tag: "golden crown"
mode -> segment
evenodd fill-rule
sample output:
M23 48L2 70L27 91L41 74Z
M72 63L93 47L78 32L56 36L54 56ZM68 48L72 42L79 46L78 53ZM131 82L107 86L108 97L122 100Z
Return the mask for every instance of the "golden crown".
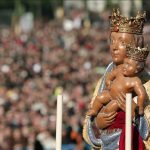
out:
M145 61L150 51L148 48L148 45L145 47L144 48L136 47L131 46L131 44L127 44L129 45L126 45L126 53L127 57L132 59L136 61L143 62Z
M112 15L110 17L110 26L111 26L110 28L111 32L120 32L127 33L138 34L142 34L145 21L146 21L146 14L145 10L143 14L139 12L137 13L136 17L134 17L128 18L121 15L119 9L113 9Z

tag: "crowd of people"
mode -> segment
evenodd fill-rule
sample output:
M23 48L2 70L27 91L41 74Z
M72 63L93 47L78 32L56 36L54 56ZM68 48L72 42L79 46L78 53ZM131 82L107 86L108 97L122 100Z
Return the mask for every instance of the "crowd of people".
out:
M96 83L104 72L107 65L111 60L109 53L109 28L104 29L100 26L96 25L86 26L81 26L80 28L67 31L63 29L62 23L52 19L49 23L35 22L34 30L30 33L24 33L16 34L14 30L10 28L1 29L0 32L0 150L34 150L32 149L54 150L56 142L55 140L56 120L56 96L63 91L64 98L63 111L63 120L62 145L64 150L67 150L68 147L76 147L77 150L88 149L88 145L83 141L82 134L82 127L85 117L85 113L88 108ZM147 42L150 41L150 36L146 35ZM150 62L147 62L147 69L150 69Z

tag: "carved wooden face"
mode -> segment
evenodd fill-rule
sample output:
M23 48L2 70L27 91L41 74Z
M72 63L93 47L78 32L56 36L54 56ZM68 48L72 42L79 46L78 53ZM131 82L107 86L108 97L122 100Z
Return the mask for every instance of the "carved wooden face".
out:
M139 63L138 62L134 60L129 58L125 58L124 60L123 67L123 73L124 75L129 77L135 75L137 72Z
M133 34L126 33L112 32L110 36L110 42L111 40L110 47L110 51L112 58L113 62L117 65L122 64L124 59L125 57L126 59L126 44L128 44L132 42L134 45L134 38Z

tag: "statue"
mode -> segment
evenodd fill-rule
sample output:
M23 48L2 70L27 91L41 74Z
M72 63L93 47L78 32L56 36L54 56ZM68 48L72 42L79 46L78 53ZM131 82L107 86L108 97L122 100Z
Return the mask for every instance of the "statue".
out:
M137 75L144 67L144 62L149 52L147 48L134 48L130 46L127 46L126 49L127 57L129 58L125 58L123 64L122 64L118 66L107 75L106 78L105 85L106 83L106 90L102 91L99 97L97 95L90 110L87 114L87 115L92 116L96 116L99 111L103 106L104 105L106 105L105 110L106 113L114 111L117 111L119 108L117 101L115 99L117 98L117 94L120 93L126 94L134 91L138 97L139 114L142 115L143 115L144 111L144 100L146 97L146 92L139 77ZM138 56L140 55L141 57Z
M108 91L112 88L114 80L109 88L109 83L106 79L107 74L113 70L117 69L121 69L125 62L130 60L132 61L136 60L129 54L133 54L134 51L140 49L135 47L141 47L144 51L144 39L142 35L144 25L146 16L146 13L138 13L136 17L127 18L122 16L119 11L119 10L114 9L112 15L110 18L110 28L111 32L110 39L111 39L110 50L113 62L109 64L104 75L98 83L91 102L91 106L90 111L96 103L98 97L103 93L106 88L105 82L107 82ZM91 117L92 113L90 115L86 115L85 121L83 129L83 136L86 141L94 148L105 150L117 150L115 149L123 150L125 145L124 143L125 131L124 133L125 123L125 94L119 91L114 97L117 104L116 111L112 107L113 112L108 111L107 106L109 103L105 106L102 105L102 108L99 113L98 111L93 113L97 117ZM132 145L132 150L144 150L144 148L150 149L149 139L149 125L150 119L148 119L150 116L150 107L149 103L150 93L150 77L147 72L143 68L143 70L137 73L138 79L140 78L145 90L143 90L146 94L142 100L138 99L138 105L140 109L139 114L136 112L137 105L133 100L132 103L133 121L132 130L133 134ZM141 62L140 58L142 53L138 55L138 59L139 58L137 62ZM139 94L131 90L135 96ZM148 57L146 51L146 55L144 58ZM141 68L145 65L141 65L140 64ZM130 49L128 46L130 43ZM143 114L144 111L144 115L138 115ZM99 111L99 105L98 108Z

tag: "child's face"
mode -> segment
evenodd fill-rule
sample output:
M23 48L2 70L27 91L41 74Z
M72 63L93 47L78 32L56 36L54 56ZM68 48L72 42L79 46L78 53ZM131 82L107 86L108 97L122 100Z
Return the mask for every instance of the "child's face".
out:
M129 76L129 77L134 75L138 72L137 71L138 62L129 58L125 58L124 60L123 67L123 73L125 76Z

